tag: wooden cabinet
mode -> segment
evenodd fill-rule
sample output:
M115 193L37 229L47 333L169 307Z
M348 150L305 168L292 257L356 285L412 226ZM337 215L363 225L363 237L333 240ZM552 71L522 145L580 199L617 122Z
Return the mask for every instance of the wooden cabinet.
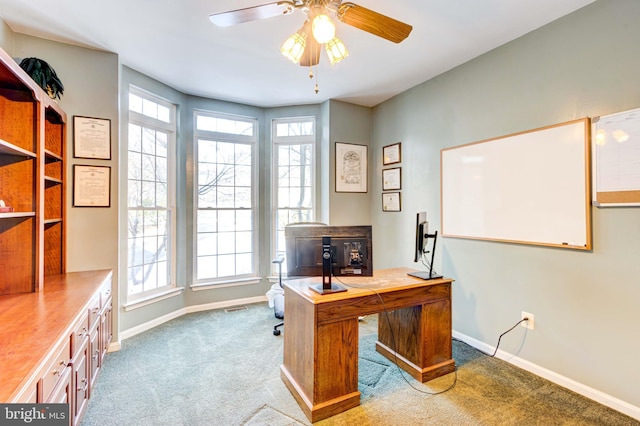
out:
M0 198L5 204L5 208L0 207L0 267L4 271L0 276L0 296L43 290L44 276L64 273L65 197L65 174L64 153L66 129L66 114L15 62L7 53L0 49Z
M112 299L111 295L112 271L102 270L49 275L42 291L4 296L0 296L0 341L3 349L0 353L0 370L2 377L0 384L0 402L24 403L31 402L47 403L58 402L69 404L70 424L75 426L80 423L86 409L93 386L103 365L112 335Z

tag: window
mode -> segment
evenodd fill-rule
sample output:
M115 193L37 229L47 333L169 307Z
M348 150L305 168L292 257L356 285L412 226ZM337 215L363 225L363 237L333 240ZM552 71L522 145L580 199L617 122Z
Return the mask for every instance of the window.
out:
M251 118L196 111L195 116L196 171L195 200L195 282L201 284L227 282L255 277L257 273L257 248L255 185L255 147L257 139L257 120Z
M273 235L275 235L275 254L285 254L285 247L284 228L287 224L297 222L310 222L315 220L315 212L314 208L315 192L314 178L315 172L315 120L309 116L289 119L277 119L273 121L272 129L274 149L273 161L274 179L274 212ZM286 272L286 264L281 266Z
M173 166L175 153L175 106L137 88L131 87L129 95L127 192L128 226L128 248L127 257L128 299L133 300L159 293L175 286L173 277L175 221L174 198L175 179Z

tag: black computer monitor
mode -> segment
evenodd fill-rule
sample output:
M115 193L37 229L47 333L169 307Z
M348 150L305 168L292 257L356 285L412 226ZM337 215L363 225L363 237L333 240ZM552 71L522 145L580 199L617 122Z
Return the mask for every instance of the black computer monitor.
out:
M428 224L426 212L418 212L416 218L415 233L414 256L414 263L422 262L426 267L425 271L412 272L408 275L427 280L441 278L443 276L435 274L433 270L433 264L437 239L437 230L432 235L428 231ZM432 241L432 246L429 251L428 245L429 241ZM428 256L430 252L431 256Z
M373 276L372 247L372 229L371 225L359 226L337 226L308 224L294 224L285 227L287 274L290 277L315 276L322 276L323 270L323 237L330 237L331 276L351 276L356 275Z

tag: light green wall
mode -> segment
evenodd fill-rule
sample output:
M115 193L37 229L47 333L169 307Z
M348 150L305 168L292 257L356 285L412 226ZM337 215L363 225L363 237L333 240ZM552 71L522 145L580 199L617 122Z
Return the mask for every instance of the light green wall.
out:
M588 6L414 88L376 107L373 116L373 162L379 166L381 146L398 141L402 142L402 213L396 214L382 213L375 201L371 205L377 268L402 265L413 266L411 252L416 211L427 210L432 229L440 229L439 174L439 149L586 117L592 117L640 107L640 58L638 54L640 3L636 0L600 0ZM453 287L453 327L456 332L494 347L499 334L518 321L523 310L535 314L536 329L525 334L521 327L502 339L501 348L543 368L602 392L636 407L640 407L640 375L635 354L640 353L636 320L640 298L640 208L593 208L593 251L586 252L503 243L444 238L438 240L437 269L455 280ZM381 193L380 183L374 178L373 192ZM390 241L400 246L382 245L379 241Z
M369 225L371 221L368 208L363 210L362 206L368 206L372 203L374 198L371 190L372 180L379 177L374 175L374 169L368 164L368 184L366 193L335 193L335 142L363 145L367 145L369 161L373 158L371 150L371 126L372 112L370 108L355 105L339 101L331 100L328 107L329 113L329 170L328 183L331 196L328 220L324 221L333 225Z

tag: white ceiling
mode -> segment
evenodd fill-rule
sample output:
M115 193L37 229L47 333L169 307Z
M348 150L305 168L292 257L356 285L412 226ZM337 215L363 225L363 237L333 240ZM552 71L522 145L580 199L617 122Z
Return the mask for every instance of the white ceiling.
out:
M414 30L404 42L396 44L338 22L337 33L349 50L351 56L331 67L323 51L317 72L320 92L314 93L314 82L308 78L309 70L289 62L278 50L284 40L301 26L305 19L303 12L223 28L213 25L207 17L211 14L268 3L272 0L0 0L0 15L13 31L68 43L117 53L122 63L185 93L263 107L318 103L332 98L365 106L373 106L399 93L584 6L595 0L355 0L356 4L412 25ZM43 58L55 67L55 59Z

